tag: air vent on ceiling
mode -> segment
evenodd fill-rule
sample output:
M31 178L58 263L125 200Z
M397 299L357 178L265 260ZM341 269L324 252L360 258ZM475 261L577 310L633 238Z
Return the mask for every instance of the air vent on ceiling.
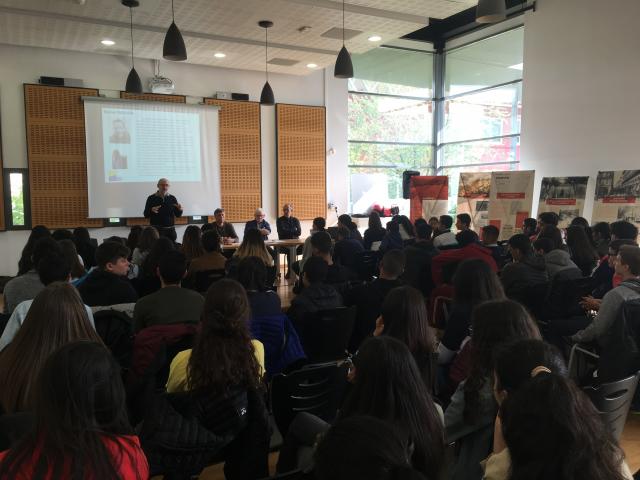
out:
M267 61L268 64L282 66L291 66L295 65L299 63L299 61L290 59L280 58L273 58Z
M323 37L335 39L342 39L342 28L334 27L321 34L320 36ZM355 30L349 29L344 29L344 39L349 40L362 33L362 31Z

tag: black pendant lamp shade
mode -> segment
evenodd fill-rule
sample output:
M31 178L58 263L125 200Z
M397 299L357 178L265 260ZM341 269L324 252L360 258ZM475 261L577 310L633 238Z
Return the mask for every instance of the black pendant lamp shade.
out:
M273 22L264 20L257 23L260 27L265 29L265 69L266 81L264 85L261 94L260 101L260 105L271 106L275 104L275 100L273 91L269 83L268 78L267 47L268 49L268 38L267 33L269 28L273 26Z
M183 61L187 59L187 54L184 41L180 31L175 23L174 10L174 5L172 0L172 22L165 36L163 47L163 58L174 61Z
M138 0L121 0L122 4L129 8L130 12L130 22L131 44L131 69L127 78L125 89L126 92L135 93L142 93L142 83L134 65L133 40L133 30L132 9L140 5L139 4Z
M334 71L334 76L337 78L353 78L353 66L350 55L345 46L343 45L338 55L335 66Z
M476 10L476 22L484 24L491 23L496 23L506 19L506 5L505 0L479 0Z
M351 58L349 53L345 45L344 34L345 12L344 8L345 6L344 0L343 0L342 5L342 36L343 44L341 49L336 60L334 71L334 77L339 78L345 78L343 79L353 78L353 66Z

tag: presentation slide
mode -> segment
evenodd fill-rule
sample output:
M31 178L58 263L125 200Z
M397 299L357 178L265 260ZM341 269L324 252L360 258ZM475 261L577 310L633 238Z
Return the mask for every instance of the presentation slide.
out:
M218 111L217 107L209 106L101 98L85 98L85 118L89 204L89 218L141 217L147 196L155 192L158 179L167 177L171 184L170 193L177 197L184 209L183 215L210 215L220 204L220 185Z

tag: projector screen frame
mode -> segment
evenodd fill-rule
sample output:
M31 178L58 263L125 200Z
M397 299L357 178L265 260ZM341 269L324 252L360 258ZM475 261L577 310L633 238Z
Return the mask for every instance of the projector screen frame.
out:
M198 103L176 102L176 103L159 100L137 99L132 99L102 96L80 96L80 100L85 111L85 127L86 125L86 111L85 102L94 103L110 104L117 108L118 105L133 107L137 105L143 106L145 110L149 107L158 106L162 111L171 106L180 107L184 107L195 110L219 111L223 110L221 106L207 104L203 102ZM217 168L218 190L220 187L220 138L219 113L216 117L217 140L215 148L217 156ZM88 141L89 137L86 133L84 139L86 155L85 159L87 163L87 202L90 203L91 195L91 191L90 186L92 181L89 177L89 148ZM106 224L115 225L109 220L117 216L88 216L88 218L103 218ZM194 215L201 216L205 219L210 212L190 212L185 215L190 218ZM120 222L125 221L130 218L140 218L139 214L134 217L130 215L123 214L118 216ZM220 192L217 193L219 204L222 200ZM206 158L201 156L201 162L205 162ZM159 174L159 178L163 175Z

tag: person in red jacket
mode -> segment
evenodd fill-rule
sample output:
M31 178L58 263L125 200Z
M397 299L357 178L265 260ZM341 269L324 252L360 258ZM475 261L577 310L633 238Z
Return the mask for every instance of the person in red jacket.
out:
M435 286L440 286L443 282L443 268L447 265L453 263L457 263L463 260L474 258L480 259L486 262L494 272L498 271L497 265L493 257L491 250L481 245L477 234L471 230L465 230L458 233L456 236L459 248L444 251L432 259L432 275Z
M27 430L29 423L34 423L36 428L10 450L0 453L0 479L27 480L36 478L44 480L146 480L149 476L149 467L145 456L127 418L124 389L120 375L120 368L104 345L88 341L79 341L67 344L51 355L47 360L36 385L36 402L34 418L25 420Z

